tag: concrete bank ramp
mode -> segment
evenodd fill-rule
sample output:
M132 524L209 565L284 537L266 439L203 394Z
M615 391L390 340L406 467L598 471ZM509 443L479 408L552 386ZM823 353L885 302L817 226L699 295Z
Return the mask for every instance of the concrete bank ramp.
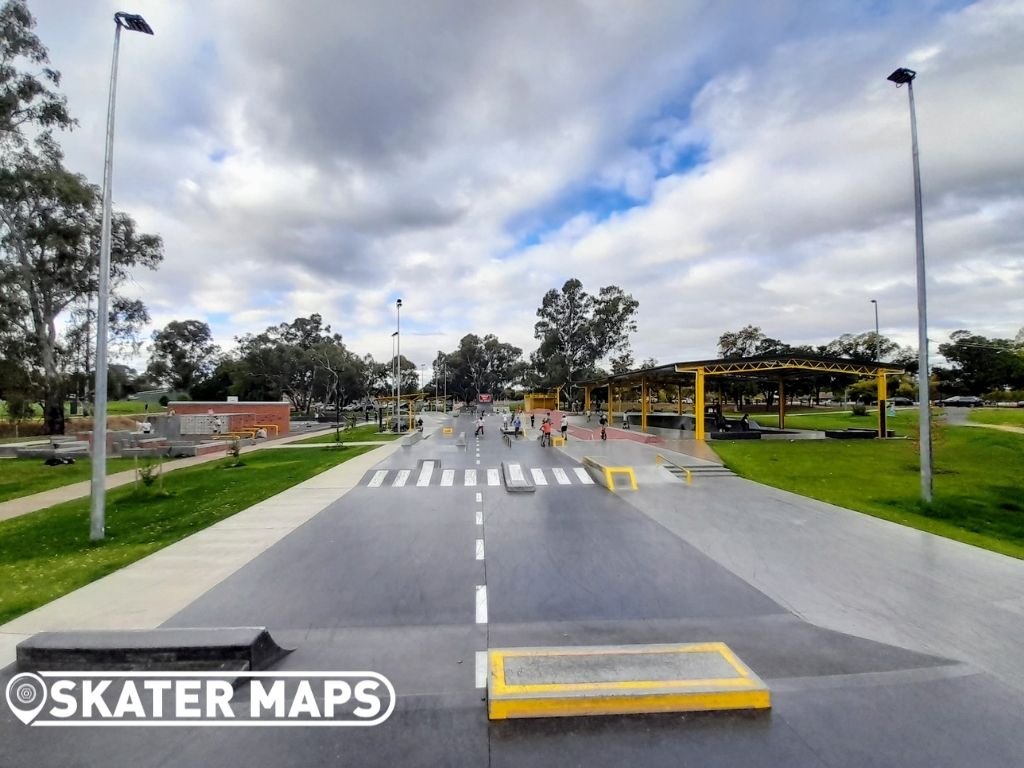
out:
M232 627L228 628L174 628L146 630L60 632L45 632L37 634L18 644L16 651L17 668L22 671L80 670L150 670L157 671L194 670L257 671L266 669L291 651L278 646L265 627Z

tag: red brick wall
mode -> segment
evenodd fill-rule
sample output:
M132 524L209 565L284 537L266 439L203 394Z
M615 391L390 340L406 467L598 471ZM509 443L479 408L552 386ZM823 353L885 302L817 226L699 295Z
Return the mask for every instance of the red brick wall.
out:
M289 435L290 415L290 404L285 402L227 402L171 401L167 407L177 415L219 413L237 414L230 420L229 429L234 430L252 427L256 424L274 424L278 426L279 436ZM274 437L273 429L268 429L268 437Z

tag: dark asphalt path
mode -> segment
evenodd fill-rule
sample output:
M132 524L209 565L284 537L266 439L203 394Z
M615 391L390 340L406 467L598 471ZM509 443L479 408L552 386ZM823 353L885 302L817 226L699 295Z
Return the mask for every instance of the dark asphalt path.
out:
M1021 697L995 680L957 662L817 628L800 620L637 508L596 485L559 484L551 470L579 467L570 457L527 440L505 447L492 416L478 452L470 417L462 417L455 431L468 433L465 451L439 433L396 453L364 477L363 484L178 614L167 626L267 625L280 643L296 650L280 664L286 670L370 669L388 676L399 694L394 715L381 726L365 729L186 729L50 730L23 728L4 711L0 725L0 766L146 765L169 766L401 765L406 766L740 766L1019 766L1024 747ZM771 713L580 718L489 723L476 676L476 654L490 646L725 641L774 689ZM549 483L532 494L512 494L486 483L486 471L506 459L543 470ZM439 485L444 470L477 470L478 485ZM416 485L425 460L437 462L426 486ZM486 585L487 622L479 621L478 588ZM375 472L387 469L389 483L370 487ZM390 485L402 469L410 470L404 487Z

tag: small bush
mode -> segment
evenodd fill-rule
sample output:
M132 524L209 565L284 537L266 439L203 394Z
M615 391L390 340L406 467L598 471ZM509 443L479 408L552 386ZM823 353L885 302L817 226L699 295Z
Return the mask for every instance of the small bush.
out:
M852 409L852 414L855 416L867 416L867 407L862 403L857 403L853 404Z
M137 468L137 472L140 479L144 486L149 487L153 485L159 477L161 466L157 463L151 460L147 460Z
M170 401L168 395L161 395L158 401L160 405L166 408Z

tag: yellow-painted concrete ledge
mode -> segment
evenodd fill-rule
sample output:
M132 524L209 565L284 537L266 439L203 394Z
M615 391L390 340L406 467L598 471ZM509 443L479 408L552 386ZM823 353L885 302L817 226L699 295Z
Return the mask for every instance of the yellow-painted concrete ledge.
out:
M755 710L771 708L770 690L723 642L686 644L618 646L575 646L556 648L493 649L489 651L488 715L491 720L502 719L724 710ZM718 677L696 676L690 679L648 679L626 680L616 679L614 668L617 659L627 663L629 654L643 654L649 658L659 655L701 654L710 659L721 673ZM510 682L507 678L507 662L528 664L532 658L551 662L551 657L563 657L577 676L580 665L587 665L589 656L593 659L592 680L585 682L533 681L527 684Z

